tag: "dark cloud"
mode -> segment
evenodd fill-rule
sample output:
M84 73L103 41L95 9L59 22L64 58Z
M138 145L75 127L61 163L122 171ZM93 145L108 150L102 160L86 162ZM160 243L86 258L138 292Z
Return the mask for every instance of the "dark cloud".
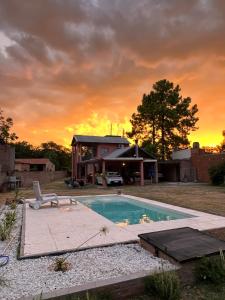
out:
M22 0L0 0L0 31L11 41L9 43L0 38L0 105L21 124L32 127L38 126L45 128L53 125L52 116L57 116L58 128L68 124L75 124L89 118L91 114L97 111L111 118L118 118L118 122L123 120L123 116L129 117L139 102L142 94L149 91L154 81L165 77L180 83L185 93L201 106L201 120L207 120L208 111L205 107L205 102L209 103L213 95L213 85L219 91L210 114L215 114L216 107L224 107L223 89L224 83L225 40L223 36L225 31L225 1L195 0L113 0ZM24 121L22 115L23 111L30 112ZM218 117L219 123L215 126L219 127L223 117ZM207 122L201 121L202 127L206 128Z

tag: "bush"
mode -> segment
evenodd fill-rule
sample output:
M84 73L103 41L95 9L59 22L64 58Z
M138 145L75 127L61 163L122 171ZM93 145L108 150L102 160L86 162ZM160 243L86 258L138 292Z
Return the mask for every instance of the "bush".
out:
M70 264L64 259L66 258L56 258L56 259L53 266L54 270L54 271L58 271L65 272L69 270Z
M16 219L16 211L12 211L14 212L6 212L3 219L0 224L0 240L4 241L10 237L10 232L11 234L12 227Z
M180 299L181 295L180 281L175 271L166 272L164 271L161 273L155 274L148 277L145 282L145 286L146 292L150 295L158 297L159 299L170 300L176 300Z
M209 174L212 184L216 185L220 185L225 183L225 162L216 166L211 167L209 170Z
M12 212L6 212L5 217L5 222L7 227L11 228L14 223L16 219L16 212L15 210Z
M9 238L10 236L11 229L7 224L6 219L5 221L4 219L0 225L0 240L3 241Z
M225 263L223 255L222 254L219 256L209 257L205 257L203 258L196 264L195 271L196 280L200 282L205 282L212 283L218 285L222 283L225 283Z

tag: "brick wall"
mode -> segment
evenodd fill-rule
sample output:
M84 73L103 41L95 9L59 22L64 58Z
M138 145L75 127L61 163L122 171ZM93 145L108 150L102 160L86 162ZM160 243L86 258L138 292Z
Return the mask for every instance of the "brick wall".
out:
M14 169L15 155L15 148L9 145L0 145L0 191L4 191L5 190L7 186L6 186L5 182L7 182L7 176L11 173L12 173Z
M27 187L32 186L32 182L36 180L40 182L42 184L61 179L65 178L67 176L67 172L65 171L59 171L51 172L41 171L21 172L17 171L16 173L15 171L15 175L21 178L21 181L22 187Z
M221 154L208 154L200 152L194 151L192 154L191 160L192 162L193 167L196 169L196 179L201 182L209 182L210 180L208 172L209 168L213 166L221 164L223 162L225 162L225 153Z
M8 172L12 172L14 170L15 156L15 148L9 145L0 145L0 172L4 173Z

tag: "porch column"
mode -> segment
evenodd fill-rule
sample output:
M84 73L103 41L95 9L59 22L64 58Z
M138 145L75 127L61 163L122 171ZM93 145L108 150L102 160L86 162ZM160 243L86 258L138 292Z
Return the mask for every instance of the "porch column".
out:
M72 151L72 177L73 179L77 179L77 169L78 163L77 150L77 146L73 146Z
M155 183L158 183L158 162L156 161L154 165L155 167Z
M95 184L95 164L92 165L93 170L92 175L92 184Z
M140 161L140 177L141 181L140 179L140 185L143 186L144 186L144 168L143 161Z
M84 168L85 168L84 172L85 170L84 178L86 184L87 182L87 166L88 166L85 162Z
M102 164L102 172L104 175L105 171L105 161L103 159Z
M77 170L78 175L77 173L78 179L81 179L81 173L82 165L80 164L78 164L78 172Z
M75 176L74 173L75 164L74 159L74 148L72 145L72 163L71 161L72 165L72 178L73 180Z

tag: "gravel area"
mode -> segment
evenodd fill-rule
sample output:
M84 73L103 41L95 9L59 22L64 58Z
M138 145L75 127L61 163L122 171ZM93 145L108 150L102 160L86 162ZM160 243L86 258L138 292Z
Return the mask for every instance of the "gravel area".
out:
M22 215L22 205L17 206L17 220L12 233L15 238L6 252L10 257L10 261L8 265L0 268L0 299L17 299L24 296L40 294L43 292L48 292L57 289L69 287L103 279L107 279L146 270L152 272L162 267L162 262L165 269L171 269L174 267L168 262L162 260L151 255L143 249L137 244L118 245L107 247L86 250L73 253L69 256L68 261L71 265L71 269L65 273L52 271L50 267L54 261L56 257L43 257L35 259L17 260L16 258ZM0 242L0 254L6 246L6 242ZM5 282L1 282L3 278Z

